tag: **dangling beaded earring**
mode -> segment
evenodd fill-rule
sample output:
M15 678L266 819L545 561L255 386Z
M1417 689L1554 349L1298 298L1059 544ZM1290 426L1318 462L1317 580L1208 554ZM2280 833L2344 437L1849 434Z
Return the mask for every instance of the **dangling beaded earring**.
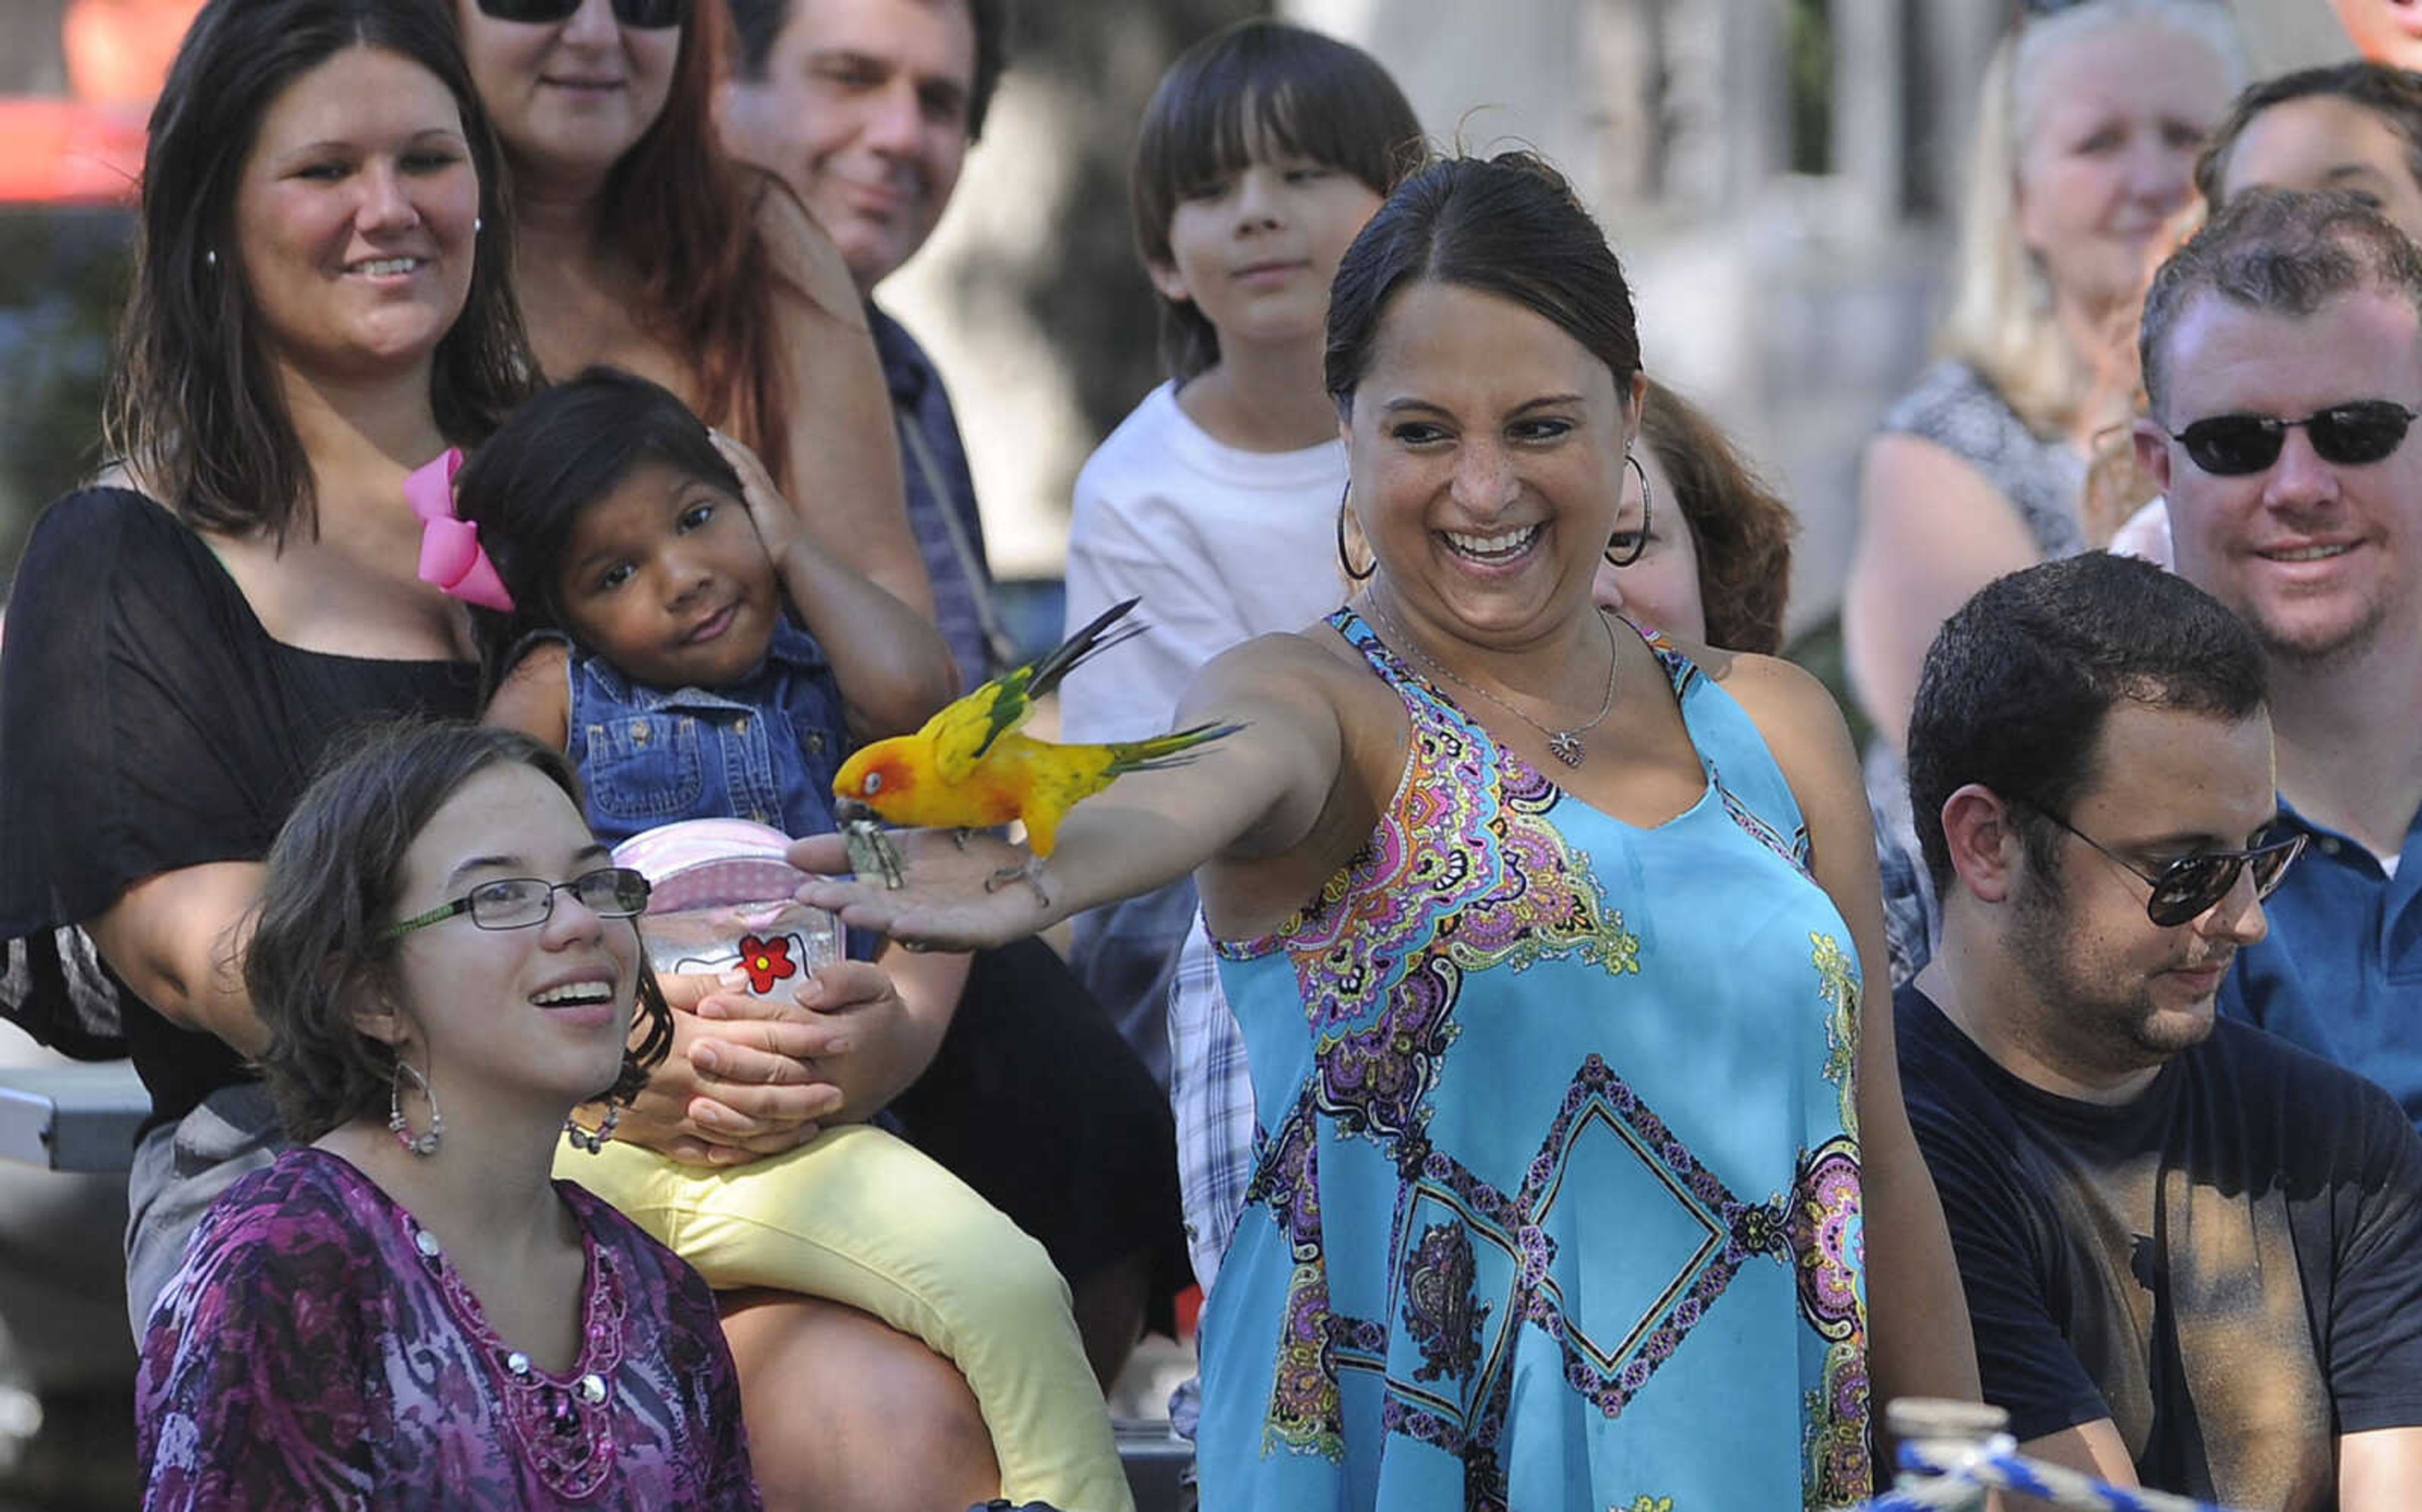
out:
M390 1114L388 1127L401 1147L417 1158L429 1158L438 1151L443 1133L443 1119L428 1078L398 1052L390 1080ZM427 1130L417 1134L412 1131L401 1104L401 1091L407 1076L430 1104L430 1122Z
M564 1123L564 1136L573 1147L593 1156L601 1153L603 1148L612 1138L619 1121L621 1107L609 1101L605 1116L594 1131L582 1127L573 1115L568 1115Z
M1368 581L1376 570L1376 555L1371 564L1359 572L1354 569L1348 557L1345 535L1345 518L1351 485L1349 477L1345 489L1342 491L1336 522L1336 546L1341 570L1347 580L1358 585Z
M1609 565L1617 568L1628 567L1639 561L1645 550L1649 536L1653 497L1647 475L1636 454L1627 450L1626 464L1639 478L1643 499L1641 524L1636 544L1629 553L1618 558L1613 552L1612 539L1602 554Z

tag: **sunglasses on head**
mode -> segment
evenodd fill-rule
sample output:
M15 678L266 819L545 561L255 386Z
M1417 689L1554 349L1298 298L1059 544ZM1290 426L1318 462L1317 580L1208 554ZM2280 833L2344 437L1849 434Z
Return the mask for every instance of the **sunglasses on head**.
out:
M2304 833L2273 827L2260 842L2244 850L2194 851L2168 862L2156 872L2146 871L2083 833L2049 808L2022 800L2041 817L2152 887L2146 912L2156 927L2170 927L2189 923L2226 898L2235 887L2241 873L2250 870L2256 900L2266 898L2273 892L2306 842Z
M2292 421L2257 414L2225 414L2198 420L2171 434L2202 471L2220 476L2246 475L2265 470L2278 459L2289 429L2304 428L2314 451L2326 461L2341 465L2358 465L2380 461L2398 450L2416 415L2414 411L2386 399L2362 399L2336 404Z
M491 19L511 23L543 24L561 22L574 14L585 0L475 0L480 12ZM661 29L683 25L688 17L689 0L612 0L612 11L619 24L640 29Z

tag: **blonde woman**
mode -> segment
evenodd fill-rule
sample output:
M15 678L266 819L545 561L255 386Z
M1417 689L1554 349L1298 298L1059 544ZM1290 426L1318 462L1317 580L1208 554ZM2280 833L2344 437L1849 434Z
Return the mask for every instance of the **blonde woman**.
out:
M2004 39L1988 70L1952 307L1939 340L1940 358L1886 416L1863 462L1859 531L1843 608L1849 674L1879 740L1869 759L1869 795L1877 809L1895 978L1915 971L1929 952L1932 909L1913 857L1899 754L1922 656L1942 620L1981 585L2006 572L2083 549L2089 541L2079 514L2093 434L2102 424L2126 419L2135 304L2174 217L2192 201L2195 156L2242 79L2242 60L2227 9L2214 0L2088 0L2030 20Z

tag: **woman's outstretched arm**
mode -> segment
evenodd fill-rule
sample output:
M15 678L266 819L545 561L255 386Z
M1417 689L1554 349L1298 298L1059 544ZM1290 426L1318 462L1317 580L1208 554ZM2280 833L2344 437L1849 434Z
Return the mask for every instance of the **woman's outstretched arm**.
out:
M1123 775L1108 789L1077 803L1058 829L1056 848L1046 860L1003 842L926 831L897 834L906 864L904 887L889 891L879 882L819 881L801 888L800 900L839 912L846 922L923 948L976 949L1023 937L1086 909L1156 889L1219 855L1264 857L1281 854L1308 838L1338 788L1346 742L1333 693L1341 663L1302 636L1272 635L1237 647L1207 666L1180 710L1181 724L1231 723L1235 732L1197 748L1186 765ZM793 864L829 876L850 869L843 837L828 834L794 843Z

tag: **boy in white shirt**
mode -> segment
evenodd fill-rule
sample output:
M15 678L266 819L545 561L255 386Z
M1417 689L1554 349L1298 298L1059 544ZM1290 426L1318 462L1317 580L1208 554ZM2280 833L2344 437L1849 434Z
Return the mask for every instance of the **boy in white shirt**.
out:
M1255 21L1233 26L1193 46L1169 69L1148 106L1130 181L1140 255L1161 298L1163 351L1172 379L1152 392L1092 456L1077 480L1066 578L1068 624L1082 625L1121 599L1140 597L1146 631L1109 662L1081 668L1062 688L1062 738L1085 742L1131 739L1165 730L1184 691L1207 660L1250 636L1302 629L1343 600L1337 531L1347 461L1322 369L1329 285L1345 250L1423 147L1418 119L1377 61L1351 45L1285 23ZM1197 906L1190 881L1080 916L1075 924L1076 966L1165 1084L1169 1069L1163 1014L1175 957Z

